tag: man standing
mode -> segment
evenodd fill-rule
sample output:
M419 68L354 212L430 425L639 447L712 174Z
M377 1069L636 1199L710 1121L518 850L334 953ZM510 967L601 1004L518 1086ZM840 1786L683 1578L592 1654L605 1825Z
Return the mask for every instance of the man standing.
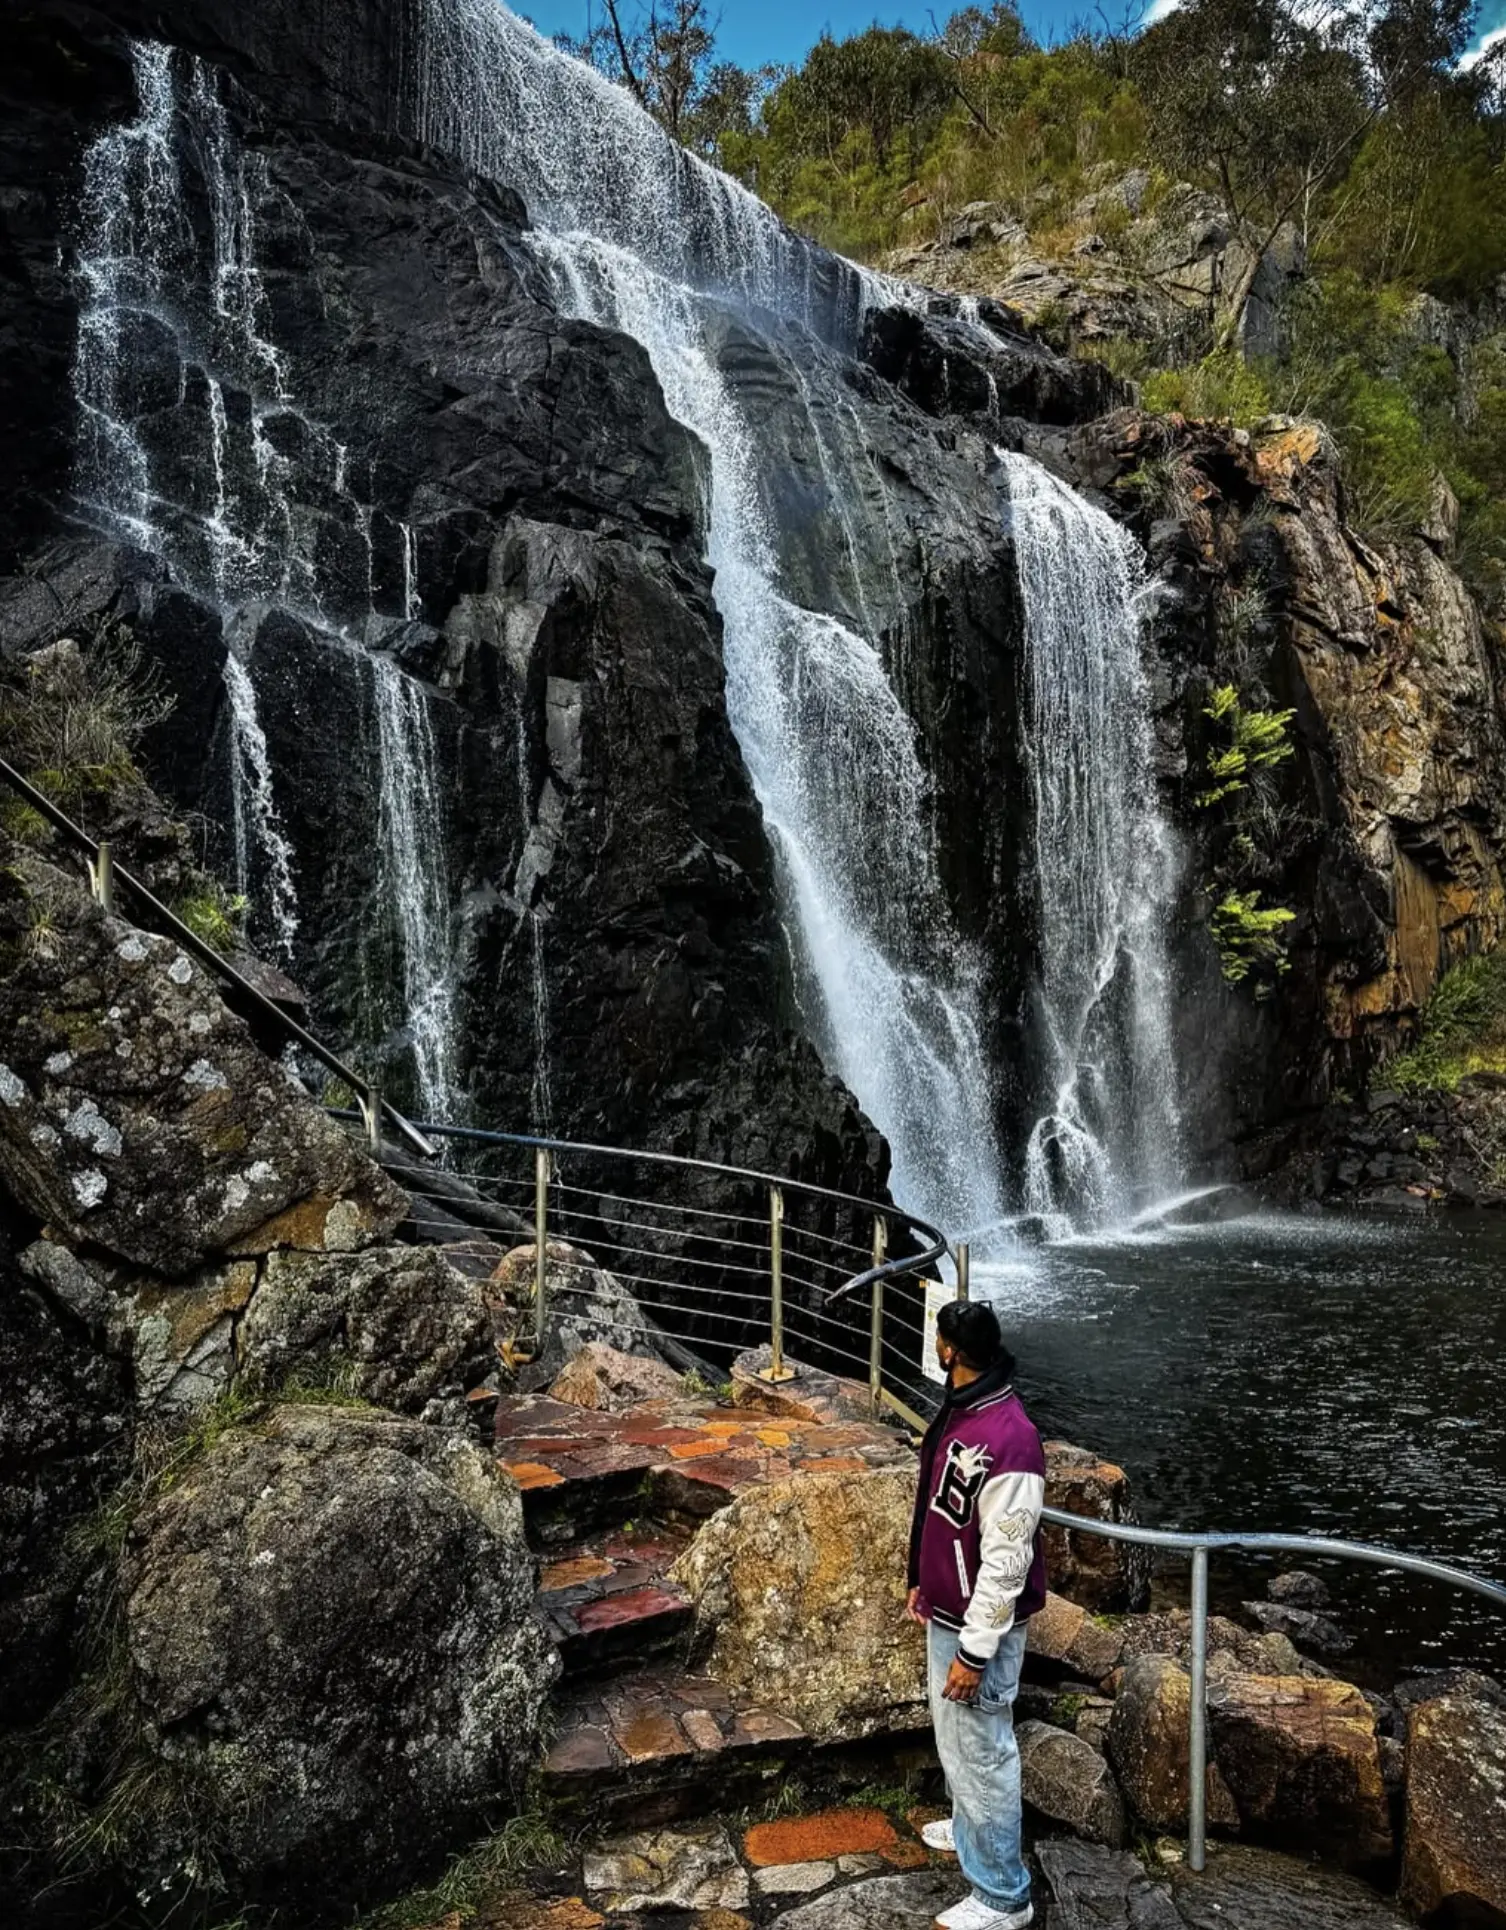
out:
M924 1437L910 1548L908 1615L928 1625L930 1700L937 1745L952 1804L952 1821L928 1825L922 1835L932 1848L955 1849L971 1893L936 1919L939 1930L1021 1930L1033 1921L1029 1874L1022 1856L1020 1764L1012 1717L1025 1643L1025 1621L1045 1600L1045 1558L1038 1527L1044 1499L1045 1460L1039 1437L1012 1386L1014 1359L1005 1347L991 1306L956 1300L943 1306L938 1319L937 1354L949 1380L942 1407Z

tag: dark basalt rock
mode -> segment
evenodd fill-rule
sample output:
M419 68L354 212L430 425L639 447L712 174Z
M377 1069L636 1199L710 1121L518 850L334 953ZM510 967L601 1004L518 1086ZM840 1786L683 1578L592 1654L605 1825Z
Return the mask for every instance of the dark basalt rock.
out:
M176 1880L179 1860L207 1843L233 1873L240 1895L291 1899L301 1917L341 1910L394 1884L505 1791L531 1760L542 1702L557 1669L533 1613L535 1573L516 1487L486 1453L455 1435L391 1416L333 1408L283 1407L254 1427L226 1434L191 1475L149 1506L136 1525L123 1577L136 1746L195 1793L159 1846L166 1874Z

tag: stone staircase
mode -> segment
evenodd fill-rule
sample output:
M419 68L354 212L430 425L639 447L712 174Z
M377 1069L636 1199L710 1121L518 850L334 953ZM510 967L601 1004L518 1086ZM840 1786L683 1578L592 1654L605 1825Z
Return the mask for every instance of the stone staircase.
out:
M669 1573L701 1522L750 1488L808 1474L892 1467L914 1459L903 1435L859 1416L860 1391L821 1375L797 1393L772 1393L743 1378L733 1404L695 1397L653 1402L613 1415L535 1395L503 1400L497 1414L497 1452L521 1488L530 1539L540 1558L539 1608L560 1649L565 1671L555 1695L553 1737L541 1771L545 1796L559 1808L616 1823L660 1822L748 1801L816 1747L778 1703L778 1684L758 1703L737 1697L694 1666L691 1649L693 1606Z

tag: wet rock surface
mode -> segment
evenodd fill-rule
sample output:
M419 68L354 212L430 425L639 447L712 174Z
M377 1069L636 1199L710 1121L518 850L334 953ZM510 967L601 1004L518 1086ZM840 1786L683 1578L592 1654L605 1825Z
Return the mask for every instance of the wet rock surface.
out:
M140 1747L199 1790L198 1821L252 1895L289 1887L339 1904L391 1881L455 1830L457 1817L481 1810L529 1759L551 1666L532 1613L534 1575L516 1487L464 1439L389 1416L337 1408L281 1408L259 1425L229 1432L137 1521L125 1567L123 1596Z

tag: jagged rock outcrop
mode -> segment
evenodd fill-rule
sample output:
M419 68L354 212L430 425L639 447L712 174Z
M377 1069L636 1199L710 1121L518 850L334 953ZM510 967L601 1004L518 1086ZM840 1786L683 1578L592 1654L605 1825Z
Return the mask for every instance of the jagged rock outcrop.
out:
M151 1773L195 1791L182 1819L189 1840L158 1845L166 1872L206 1845L230 1867L243 1894L296 1893L305 1913L316 1900L341 1908L378 1889L453 1835L458 1819L496 1802L529 1760L552 1664L531 1610L534 1578L517 1489L490 1457L458 1436L388 1416L336 1408L281 1408L257 1425L229 1432L136 1520L122 1578L136 1750Z
M1220 296L1240 283L1254 252L1217 196L1184 182L1155 190L1147 170L1104 164L1089 174L1094 184L1062 222L1053 221L1051 244L1040 248L1022 222L997 203L973 202L942 223L934 238L900 245L888 258L889 268L924 284L987 299L1075 344L1128 340L1187 357L1210 344ZM1305 272L1305 250L1296 228L1288 222L1267 249L1257 271L1238 337L1247 354L1265 356L1277 352L1284 337L1284 311L1291 288ZM922 202L911 218L923 224L931 212Z
M219 1255L258 1256L284 1245L348 1251L394 1230L404 1211L402 1196L252 1041L246 1026L226 1009L200 965L173 942L104 915L76 880L37 858L16 851L0 882L0 937L8 968L0 982L0 1024L6 1040L0 1074L0 1176L23 1209L73 1245L84 1244L108 1262L169 1280L183 1279ZM162 1210L162 1186L171 1174L175 1210Z
M87 1550L73 1544L80 1526L124 1476L129 1463L134 1429L127 1375L120 1363L101 1354L68 1311L31 1287L16 1263L12 1214L2 1207L5 1224L0 1229L0 1565L0 1732L34 1719L57 1697L67 1678L74 1602L88 1566Z

